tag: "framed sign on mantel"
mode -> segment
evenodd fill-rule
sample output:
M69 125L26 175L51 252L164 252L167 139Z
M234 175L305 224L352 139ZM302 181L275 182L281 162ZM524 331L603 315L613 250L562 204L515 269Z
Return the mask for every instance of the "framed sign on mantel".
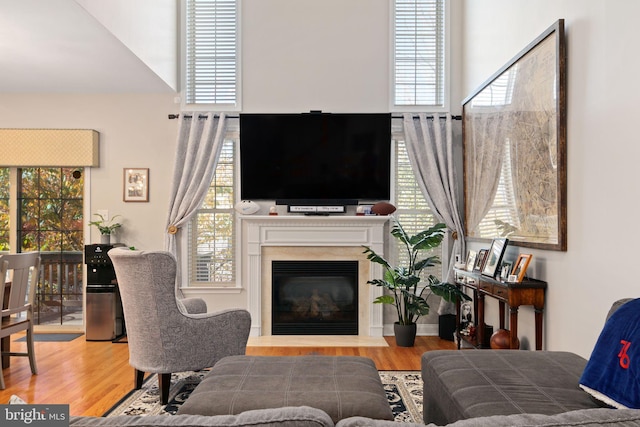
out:
M124 168L123 187L123 200L126 202L149 202L149 168Z
M464 180L466 232L469 239L485 240L508 237L510 245L562 251L567 251L566 118L566 72L564 20L558 20L463 101Z

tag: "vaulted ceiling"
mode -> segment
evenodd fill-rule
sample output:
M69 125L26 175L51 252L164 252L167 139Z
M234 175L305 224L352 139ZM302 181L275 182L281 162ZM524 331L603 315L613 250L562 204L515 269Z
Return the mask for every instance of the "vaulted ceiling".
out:
M152 93L173 92L177 90L177 32L178 0L0 0L0 92L23 93Z

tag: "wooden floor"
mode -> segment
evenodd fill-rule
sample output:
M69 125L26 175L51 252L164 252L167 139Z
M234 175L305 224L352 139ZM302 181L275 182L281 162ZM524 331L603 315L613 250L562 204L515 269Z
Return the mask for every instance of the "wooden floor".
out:
M134 373L128 362L128 345L123 343L99 342L87 342L83 336L69 342L35 342L39 375L31 375L27 357L11 357L11 366L3 371L6 389L0 391L0 404L7 403L11 395L17 395L28 402L36 404L70 404L70 415L86 415L101 416L133 388ZM418 337L415 346L411 348L396 347L393 337L386 337L389 347L247 347L247 354L269 356L318 354L323 355L344 355L365 356L373 359L379 370L420 370L420 356L426 351L441 349L455 349L453 342L442 340L437 337ZM14 342L20 335L16 335L11 345L12 351L25 351L26 345L22 342Z

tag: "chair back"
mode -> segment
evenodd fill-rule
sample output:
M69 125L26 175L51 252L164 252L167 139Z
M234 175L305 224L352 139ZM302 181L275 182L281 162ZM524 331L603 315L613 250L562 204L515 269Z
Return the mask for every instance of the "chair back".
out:
M142 370L151 371L143 367L162 366L166 349L171 347L176 335L182 333L174 327L182 316L175 293L176 261L172 253L161 251L137 251L121 248L115 248L107 252L113 264L121 297L127 333L131 365Z
M38 280L40 264L40 256L39 252L27 252L29 253L5 254L0 256L0 276L3 280L2 287L2 302L3 300L2 313L3 317L19 313L26 313L27 318L31 319ZM4 286L7 281L12 282L10 287Z

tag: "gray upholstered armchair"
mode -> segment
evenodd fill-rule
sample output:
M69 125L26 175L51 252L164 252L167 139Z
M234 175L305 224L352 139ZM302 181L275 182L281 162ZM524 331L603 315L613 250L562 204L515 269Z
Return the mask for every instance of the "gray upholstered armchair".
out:
M109 250L109 255L113 263L122 299L129 350L129 363L135 370L135 386L140 389L145 371L158 374L162 405L168 402L171 373L203 369L212 366L223 357L245 354L250 327L250 314L245 310L234 309L211 313L189 314L195 311L202 311L201 302L190 300L178 300L175 295L176 261L172 253L160 251L133 251L121 248Z

